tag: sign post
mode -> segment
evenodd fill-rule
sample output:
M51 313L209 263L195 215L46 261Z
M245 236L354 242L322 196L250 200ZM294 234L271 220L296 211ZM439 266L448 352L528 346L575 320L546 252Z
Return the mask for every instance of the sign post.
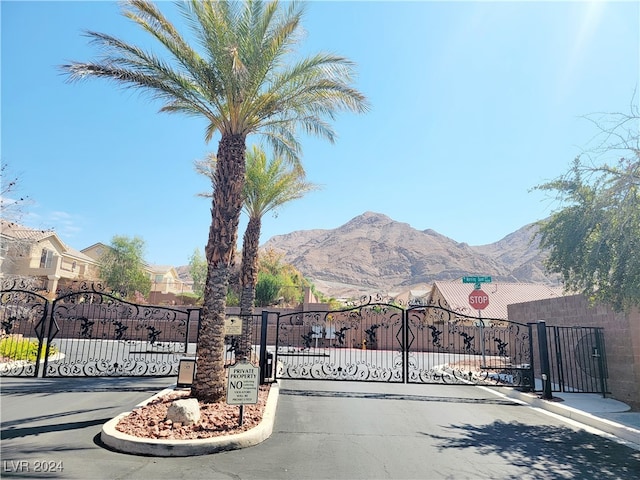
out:
M241 427L243 423L243 406L246 404L256 404L258 401L259 377L259 368L248 362L244 361L231 366L228 369L227 404L232 405L240 405L239 424Z
M484 343L484 323L481 316L481 312L489 305L489 297L481 288L481 283L491 283L492 280L491 276L467 276L463 278L463 283L474 283L474 289L470 294L468 298L469 305L478 311L481 346L483 365L486 365Z

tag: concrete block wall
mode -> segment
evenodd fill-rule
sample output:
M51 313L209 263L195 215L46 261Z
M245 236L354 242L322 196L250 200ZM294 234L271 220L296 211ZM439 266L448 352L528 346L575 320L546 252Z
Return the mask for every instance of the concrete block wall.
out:
M602 327L604 331L608 371L607 385L612 397L628 404L635 410L640 410L640 312L636 309L627 313L617 313L605 305L591 305L583 295L569 296L511 305L508 306L509 320L525 323L536 322L543 320L550 326L565 326ZM539 369L539 359L535 353L535 364ZM533 351L537 350L536 343Z

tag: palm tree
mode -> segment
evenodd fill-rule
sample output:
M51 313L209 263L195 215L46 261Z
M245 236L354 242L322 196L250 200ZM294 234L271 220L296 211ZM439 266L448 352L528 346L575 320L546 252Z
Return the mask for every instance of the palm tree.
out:
M192 395L205 402L221 401L225 394L225 379L223 363L225 303L230 267L234 259L245 176L245 155L247 135L260 134L272 145L276 153L295 163L299 160L301 151L297 129L334 141L335 133L326 118L332 120L339 110L363 112L369 109L365 97L351 85L355 65L344 57L320 53L297 60L291 57L299 37L304 6L295 2L282 5L277 1L207 1L191 0L177 4L199 49L193 48L154 3L143 0L128 0L123 5L123 14L146 31L165 48L163 58L110 35L91 31L86 33L101 49L101 58L93 62L75 62L61 66L71 79L106 78L122 85L151 93L153 98L163 102L160 112L185 114L206 119L205 141L219 134L215 188L212 203L212 218L205 253L208 265L197 354L197 374L192 387Z
M305 181L305 175L301 168L287 168L282 158L278 157L268 161L264 151L254 145L246 157L246 173L244 203L243 210L247 215L249 219L243 238L241 272L241 287L240 313L243 320L243 333L239 343L238 350L240 359L246 358L250 348L250 331L248 327L248 321L253 313L253 309L255 298L255 288L258 276L259 242L263 216L290 201L301 198L310 191L316 190L318 186Z
M290 201L301 198L307 193L317 189L317 185L305 181L305 172L297 166L291 167L280 157L275 157L269 161L263 149L254 145L246 154L246 166L243 210L248 217L248 224L244 234L242 247L240 316L243 320L243 332L238 345L237 355L240 360L246 359L250 349L250 333L248 322L253 312L259 266L259 242L263 216ZM215 189L215 174L217 162L215 155L209 154L205 160L196 161L194 165L197 172L209 178ZM211 196L206 193L199 196Z

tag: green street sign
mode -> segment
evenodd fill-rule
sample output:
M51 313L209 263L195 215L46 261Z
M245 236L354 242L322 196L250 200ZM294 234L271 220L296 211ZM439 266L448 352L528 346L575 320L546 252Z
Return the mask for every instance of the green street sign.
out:
M463 277L463 283L472 283L476 284L485 283L489 283L493 282L491 276L467 276Z

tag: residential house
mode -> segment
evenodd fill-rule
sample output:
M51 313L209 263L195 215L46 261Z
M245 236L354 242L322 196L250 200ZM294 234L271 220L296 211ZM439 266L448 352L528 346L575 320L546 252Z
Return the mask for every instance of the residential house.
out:
M179 303L177 298L180 294L193 293L192 284L184 281L180 278L175 268L171 266L165 266L144 264L143 267L151 281L151 289L149 297L149 302L153 304L174 304ZM99 242L82 250L83 253L97 260L111 247Z
M97 262L98 262L103 254L110 248L108 245L99 242L81 250L81 252L88 256L92 258Z
M391 292L390 295L397 304L405 306L411 306L424 305L428 304L432 288L432 286L425 284L419 284L421 285L416 285L404 291L398 293L396 292Z
M45 230L35 229L4 220L0 220L0 276L4 279L12 278L31 279L35 287L47 292L49 296L53 299L59 289L73 282L81 281L94 282L99 281L99 259L110 246L98 242L80 251L74 249L65 244L53 230ZM192 292L192 285L180 279L174 267L149 265L144 264L144 268L152 283L149 301L155 303L176 304L178 295Z
M98 266L96 260L87 255L66 245L57 235L54 231L34 229L0 219L0 272L3 278L30 278L35 280L37 287L49 292L49 296L54 297L58 289L68 283L78 281L92 281L98 279Z
M152 283L149 301L154 304L169 303L177 304L177 296L188 293L193 293L192 284L183 281L179 276L175 268L171 266L147 265L146 269L149 273Z

